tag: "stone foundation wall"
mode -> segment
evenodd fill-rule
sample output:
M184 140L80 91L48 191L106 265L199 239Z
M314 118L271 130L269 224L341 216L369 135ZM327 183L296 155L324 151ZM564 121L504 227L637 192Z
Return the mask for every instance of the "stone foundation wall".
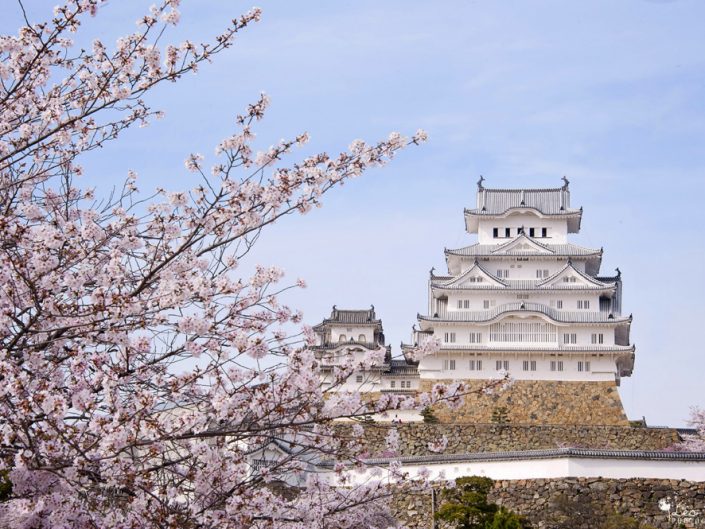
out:
M400 456L429 455L433 453L428 450L428 444L445 436L448 442L445 454L458 454L474 452L487 452L544 449L564 447L627 450L659 450L671 446L680 440L676 429L654 429L624 426L533 425L461 424L437 424L411 423L399 425L392 425L376 423L365 427L365 442L370 455L379 455L385 451L385 438L391 428L396 428L400 437Z
M705 528L705 483L671 480L635 479L565 478L555 479L497 481L489 496L489 500L527 517L536 529L556 527L558 521L573 529L598 529L606 513L610 512L628 516L659 529L690 528ZM410 529L430 529L434 527L432 497L430 492L400 492L393 495L390 506L398 520ZM671 510L662 510L661 506L669 506ZM630 524L618 527L632 527Z
M628 421L615 382L607 382L529 381L525 380L517 380L507 389L490 394L476 393L467 396L463 405L458 409L451 409L444 405L434 406L434 413L442 423L487 423L492 421L493 412L501 408L506 408L508 422L515 424L577 424L600 425L627 425ZM420 380L420 391L429 391L436 381ZM478 389L486 385L488 381L465 381L471 388ZM437 382L450 383L450 379Z
M538 527L549 527L547 513L555 513L557 504L569 509L579 506L604 506L613 512L632 517L660 529L674 528L683 526L688 528L705 527L705 483L670 480L646 479L623 479L607 480L596 478L567 478L562 479L498 481L489 497L495 502L526 516ZM575 529L594 529L594 526L576 516L571 527ZM660 502L670 504L670 511L661 510Z

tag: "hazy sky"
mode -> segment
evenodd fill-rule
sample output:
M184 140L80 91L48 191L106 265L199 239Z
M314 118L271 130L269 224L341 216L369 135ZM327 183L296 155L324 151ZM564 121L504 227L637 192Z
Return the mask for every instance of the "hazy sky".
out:
M431 136L428 144L403 152L392 164L350 183L327 198L324 208L301 218L289 218L264 235L253 258L260 263L282 265L293 280L304 276L310 288L287 298L313 323L327 315L334 303L343 308L366 307L374 303L395 353L426 305L428 269L444 270L443 248L464 246L475 240L463 231L463 208L473 204L478 176L485 175L487 187L559 187L562 174L571 179L572 205L585 207L582 230L574 242L605 249L602 272L609 275L617 265L623 271L625 312L634 314L632 338L637 347L634 375L622 381L621 394L630 419L645 416L649 424L683 425L690 405L705 405L701 378L705 372L703 336L698 330L705 321L705 223L703 209L705 188L705 2L699 1L594 0L589 2L541 1L381 1L289 2L262 1L263 20L242 34L235 47L182 83L161 87L153 101L166 111L166 119L147 128L131 131L119 142L86 159L86 184L108 187L134 168L144 189L190 187L193 178L182 167L188 152L212 153L214 145L230 131L234 115L263 90L273 98L268 117L257 130L260 148L305 130L311 134L310 150L339 151L356 138L375 140L394 130L409 134L422 127ZM202 40L222 28L226 20L251 7L236 1L193 0L182 3L182 23L172 37ZM109 39L130 30L146 2L131 0L109 4L86 28L85 39L98 34ZM13 0L3 0L2 31L15 31L18 23ZM57 0L26 1L32 19L41 20Z

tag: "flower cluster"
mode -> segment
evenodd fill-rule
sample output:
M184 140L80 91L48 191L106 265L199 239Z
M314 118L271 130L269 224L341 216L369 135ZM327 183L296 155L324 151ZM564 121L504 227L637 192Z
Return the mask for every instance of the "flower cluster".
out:
M334 156L322 152L285 167L283 158L309 139L305 132L253 156L254 124L263 117L269 100L263 95L236 119L238 129L218 144L212 162L199 154L189 155L184 166L203 180L192 189L160 190L150 196L141 194L131 173L118 193L96 202L93 191L74 186L81 155L103 146L134 124L141 125L160 115L142 97L160 83L174 81L232 45L235 35L261 17L257 8L235 20L211 43L161 44L166 30L180 21L178 0L165 0L141 17L137 31L119 39L113 47L97 39L89 48L76 51L69 36L80 29L84 17L100 14L103 0L67 0L49 22L21 28L17 36L0 37L0 304L0 471L8 473L13 492L1 511L21 527L136 527L387 527L376 499L382 494L376 484L339 490L311 468L333 460L342 468L355 468L361 456L358 438L337 435L330 420L414 406L410 398L391 395L371 404L352 394L326 395L311 344L311 329L300 329L301 313L281 303L283 271L258 265L249 278L236 272L265 227L282 217L319 206L325 193L371 167L383 165L406 145L426 139L420 131L410 140L396 133L377 143L354 142L349 151ZM275 494L265 483L287 481L304 492L294 496ZM358 366L342 365L333 386ZM371 351L364 365L380 362L381 351Z

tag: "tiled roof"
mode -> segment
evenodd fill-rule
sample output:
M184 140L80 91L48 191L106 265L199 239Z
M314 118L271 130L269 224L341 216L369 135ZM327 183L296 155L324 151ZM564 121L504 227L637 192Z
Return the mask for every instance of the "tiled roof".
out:
M479 188L477 196L477 209L466 210L466 213L481 215L500 215L513 208L530 208L535 209L546 215L561 215L575 213L580 213L580 209L570 209L570 194L566 185L560 188L534 189L499 189Z
M705 462L705 453L691 452L677 452L634 450L614 450L571 448L558 448L552 449L493 452L479 452L460 454L438 454L419 456L412 456L389 458L376 458L364 460L366 464L375 465L382 465L398 461L403 464L424 463L446 463L472 461L508 461L539 459L550 459L570 457L577 458L604 459L642 460L683 461L698 461Z
M555 309L539 303L523 302L515 302L501 305L489 310L481 311L468 311L460 310L447 312L438 317L417 314L419 320L443 322L486 322L496 319L504 313L519 311L542 313L557 322L570 323L618 323L631 321L631 317L616 316L600 312L585 311L581 312L569 312Z
M318 345L311 346L310 349L323 351L336 349L342 347L360 347L365 348L369 350L374 350L378 349L381 345L377 343L369 342L363 342L351 340L347 341L325 343Z
M604 345L565 345L561 343L538 346L528 346L524 345L518 346L505 345L494 343L490 346L486 344L459 344L442 344L439 351L476 351L489 354L506 351L529 352L569 353L573 352L577 353L588 352L635 352L635 346L631 345L627 346L621 345L608 346ZM408 347L414 347L409 345Z
M572 283L554 285L552 286L538 286L539 281L544 280L510 280L506 279L502 280L508 285L506 287L493 285L485 283L472 283L471 285L449 286L444 284L446 280L442 280L438 278L433 278L431 282L431 287L435 289L448 290L516 290L524 291L532 290L544 291L565 290L576 291L614 289L614 284L607 284L603 287L595 285L585 286Z
M413 363L409 363L405 360L391 360L389 370L381 375L386 377L403 375L405 376L414 375L418 376L418 364Z
M343 309L339 309L334 305L329 318L324 319L322 323L315 326L314 329L319 328L324 325L329 324L354 324L358 325L365 324L370 324L381 325L381 320L376 319L375 311L373 306L369 309L357 310Z
M472 257L498 257L506 255L509 256L534 256L569 257L598 256L602 255L602 249L592 249L579 246L571 243L563 244L546 244L540 243L534 239L529 240L550 251L552 253L540 253L535 250L510 250L505 253L496 253L503 245L476 244L461 248L455 249L446 249L444 254Z

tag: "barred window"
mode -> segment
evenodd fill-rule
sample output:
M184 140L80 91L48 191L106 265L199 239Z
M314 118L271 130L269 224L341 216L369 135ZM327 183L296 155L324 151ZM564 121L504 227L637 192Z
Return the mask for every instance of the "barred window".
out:
M577 366L579 372L590 372L590 361L578 361Z
M577 334L575 333L564 333L563 336L563 343L566 344L576 344L577 342Z
M454 359L444 359L443 362L443 369L444 371L455 370L456 368L456 360Z
M504 361L500 360L496 360L496 370L498 371L503 369L506 371L510 370L509 369L509 361L505 360Z
M477 370L478 371L482 370L482 360L469 360L469 371L473 371Z
M523 370L526 371L536 371L536 361L534 360L528 361L530 360L524 360L523 363Z
M556 329L554 325L547 323L533 322L502 322L490 325L490 342L518 342L541 343L547 343L556 342Z

